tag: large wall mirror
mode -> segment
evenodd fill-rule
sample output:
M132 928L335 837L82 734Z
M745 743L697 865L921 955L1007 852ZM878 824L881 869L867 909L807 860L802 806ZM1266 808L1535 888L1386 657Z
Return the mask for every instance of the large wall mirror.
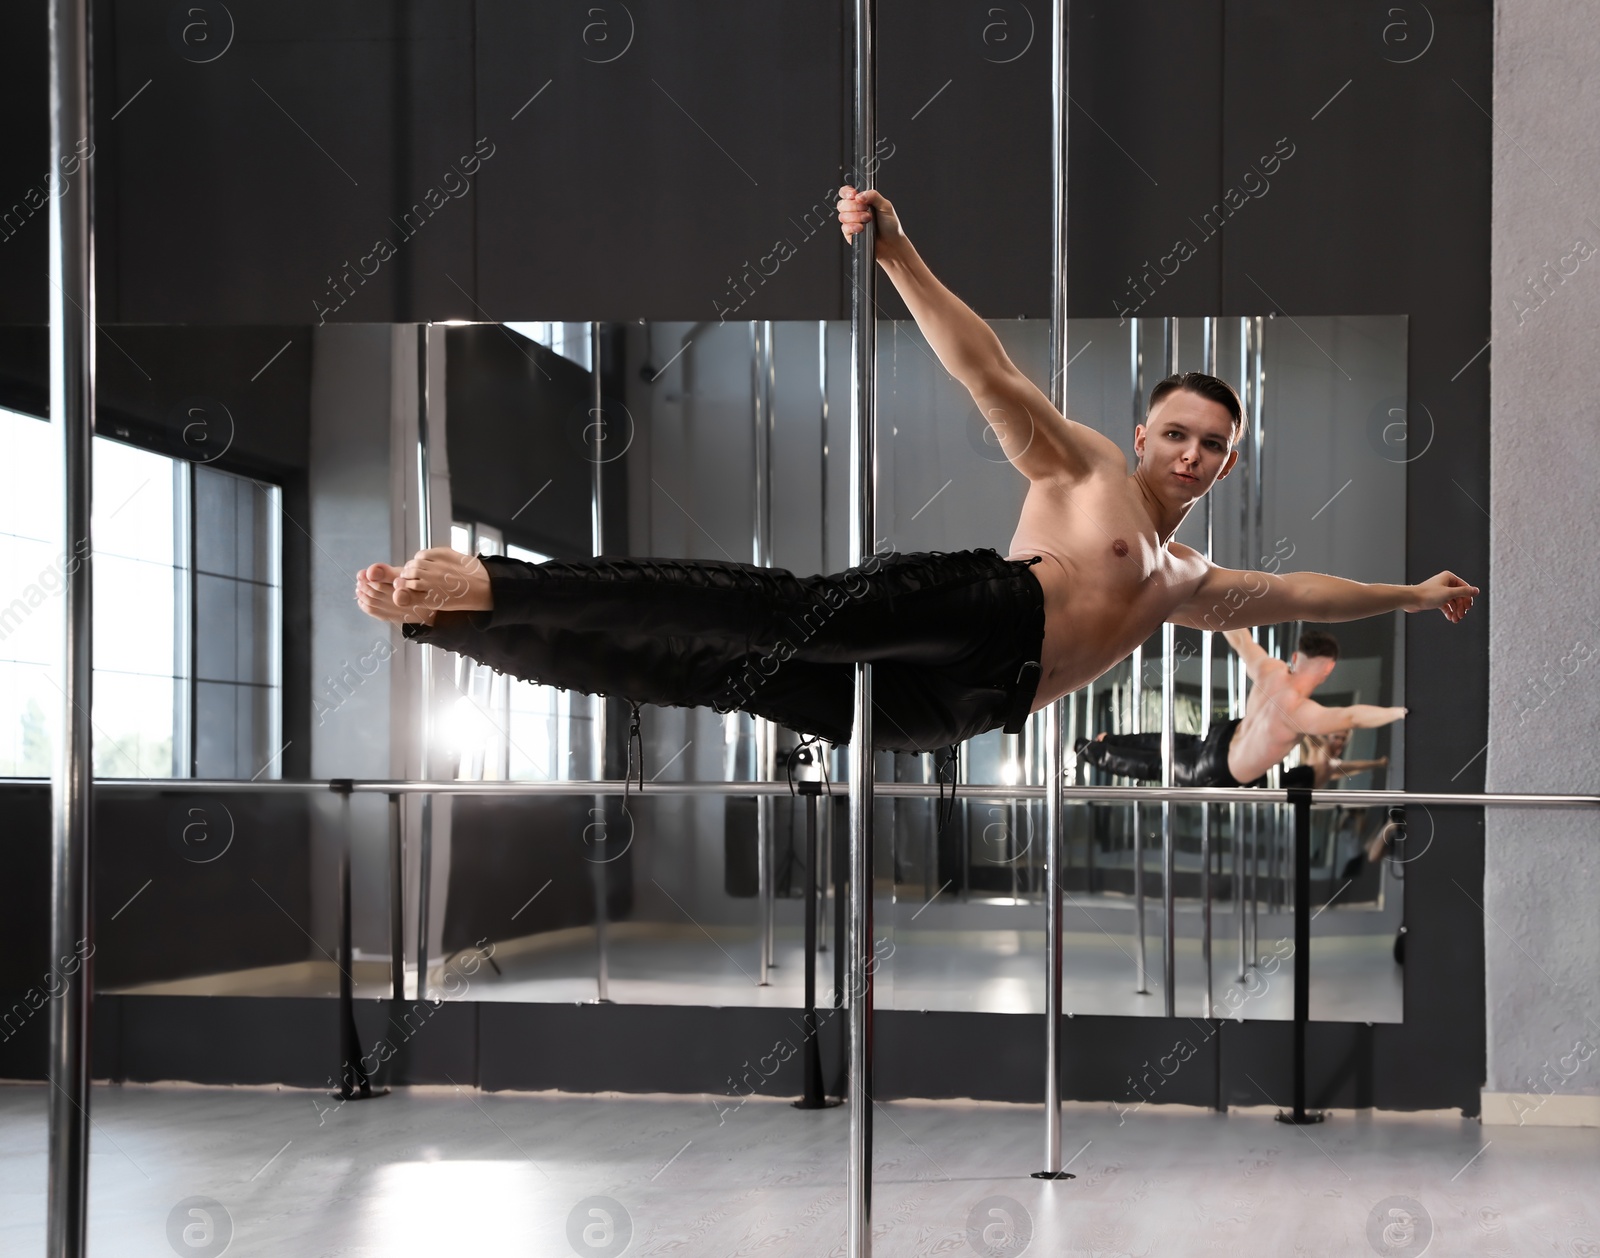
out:
M414 776L419 693L414 654L353 606L354 570L417 548L419 363L428 362L432 534L461 549L538 561L603 553L767 563L805 574L848 566L848 326L840 322L655 323L102 329L97 498L97 772L116 778ZM805 869L797 801L651 797L648 782L781 776L795 769L796 736L742 714L650 707L642 724L645 790L629 800L462 798L436 814L429 947L435 989L487 1000L798 1006L805 877L821 880L822 1001L831 1000L838 905L830 894L844 811L823 807L820 868ZM1175 341L1179 369L1216 368L1242 392L1249 422L1238 467L1210 496L1210 553L1228 567L1325 571L1365 581L1404 581L1405 466L1431 439L1427 418L1408 423L1405 316L1073 321L1068 412L1132 452L1133 427ZM1043 805L974 795L972 784L1046 781L1038 715L1020 735L975 738L958 759L880 752L879 778L958 784L958 805L941 823L936 801L878 799L880 1008L1042 1012L1044 996ZM285 917L331 939L334 804L236 801L200 809L110 793L131 822L101 849L101 903L115 911L158 858L175 903L237 926L235 943L200 957L160 942L161 919L118 918L123 943L99 970L107 991L332 995L336 969ZM880 328L879 548L1008 551L1026 485L911 322ZM1177 806L1177 1011L1207 1013L1200 833L1208 829L1212 904L1211 1011L1218 1017L1289 1018L1293 993L1280 944L1292 937L1288 820L1272 806ZM1068 809L1066 1008L1073 1013L1161 1015L1158 809L1075 804ZM1311 1017L1317 1020L1401 1020L1404 859L1383 811L1319 803L1314 817ZM8 332L0 534L15 587L4 592L0 773L38 777L48 762L50 697L37 692L59 608L44 589L52 561L37 524L50 510L34 329ZM439 653L434 776L541 780L623 773L626 707L514 680ZM1068 703L1073 737L1159 728L1161 676L1171 669L1180 732L1199 732L1205 690L1200 632L1183 629L1169 665L1158 637ZM382 996L389 982L388 816L381 799L355 800L357 991ZM1330 705L1404 706L1401 615L1332 626L1340 662L1315 698ZM1354 730L1291 755L1345 770L1329 784L1404 786L1404 724ZM1209 652L1211 718L1240 712L1246 682L1220 635ZM1043 321L993 321L1017 363L1043 385L1049 348ZM1259 629L1266 652L1288 660L1305 625ZM802 769L843 781L848 755L828 749ZM1177 539L1203 549L1208 522L1199 506ZM1075 784L1119 782L1079 764ZM593 860L595 826L610 834L604 861ZM415 939L415 869L405 935ZM267 841L300 824L304 843Z

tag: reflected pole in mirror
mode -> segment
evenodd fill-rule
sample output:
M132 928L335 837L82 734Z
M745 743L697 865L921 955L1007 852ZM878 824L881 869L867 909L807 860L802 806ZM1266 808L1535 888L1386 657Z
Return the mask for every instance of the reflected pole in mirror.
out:
M1175 903L1175 859L1173 825L1173 804L1165 799L1161 805L1162 857L1164 1014L1170 1018L1176 1016ZM1174 771L1176 642L1175 625L1168 620L1162 624L1162 710L1161 741L1162 785L1169 790L1174 786ZM1177 373L1179 324L1175 317L1164 319L1165 376Z
M752 564L769 568L773 563L772 496L773 401L775 392L772 321L751 322L752 410L754 418ZM758 985L768 986L774 965L775 895L773 800L764 795L757 799ZM765 781L775 778L776 727L769 719L754 716L754 778Z
M604 505L603 482L605 427L602 364L602 324L595 320L589 325L591 378L590 432L592 436L591 463L591 546L594 557L599 558L604 552ZM592 813L601 819L595 830L597 854L590 864L595 906L596 975L596 1003L609 1003L609 957L607 816L605 796L594 796ZM591 776L594 781L606 780L607 713L605 696L596 694L590 696L591 718L590 742Z
M429 444L430 390L429 352L430 324L417 324L416 354L417 394L416 404L417 506L416 533L420 550L432 546L432 525ZM427 1001L432 860L433 796L427 793L421 799L418 842L419 862L417 936L417 1000ZM420 644L419 691L419 768L422 781L432 781L433 770L432 753L435 702L434 683L435 660L432 646Z
M1141 806L1136 801L1132 807L1133 890L1135 904L1136 958L1136 994L1149 994L1147 962L1143 840ZM1144 420L1144 365L1139 318L1130 318L1132 411L1136 426ZM1130 688L1130 733L1142 733L1142 680L1143 644L1134 648L1131 657Z
M1209 803L1201 805L1202 935L1202 956L1204 971L1204 1017L1211 1018L1214 1007L1213 937L1212 825L1214 808ZM1213 694L1213 635L1208 629L1201 629L1200 738L1208 737L1212 718ZM1203 322L1202 345L1203 371L1210 375L1216 375L1218 353L1216 316L1207 316ZM1213 556L1214 536L1214 494L1207 494L1204 506L1204 557L1209 562Z
M1251 439L1247 434L1238 462L1239 532L1237 542L1237 567L1242 570L1250 569L1253 551L1250 531L1252 492L1253 462L1251 456ZM1239 391L1244 414L1247 419L1252 415L1253 388L1251 334L1253 323L1249 317L1240 317L1239 322Z
M826 320L818 320L818 345L820 464L819 479L819 573L827 573L828 492L828 471L829 453L828 432L829 416L828 375L829 365Z

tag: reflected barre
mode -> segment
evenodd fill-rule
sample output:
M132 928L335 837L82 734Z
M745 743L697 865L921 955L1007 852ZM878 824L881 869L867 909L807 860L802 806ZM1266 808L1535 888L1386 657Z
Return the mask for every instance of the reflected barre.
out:
M181 779L95 779L96 789L142 789L165 793L177 792L253 794L347 792L360 794L537 795L601 795L672 796L710 794L749 796L799 794L787 781L672 781L630 785L621 781L409 781L332 779L327 781L256 781ZM1496 793L1464 793L1334 789L1311 789L1313 804L1340 803L1358 807L1392 806L1600 807L1600 794ZM1246 787L1151 787L1062 787L1057 795L1066 802L1291 803L1290 790ZM961 790L973 798L1044 799L1047 788L1039 784L963 784ZM873 793L894 798L938 797L939 784L877 781ZM848 794L848 782L819 782L820 794L845 798Z

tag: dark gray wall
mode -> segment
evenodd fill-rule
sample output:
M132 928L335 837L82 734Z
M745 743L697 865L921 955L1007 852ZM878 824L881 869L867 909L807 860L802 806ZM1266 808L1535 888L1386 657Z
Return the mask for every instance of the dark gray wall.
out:
M845 52L838 6L699 4L691 21L664 0L631 3L637 36L619 59L587 6L233 4L238 33L220 59L196 64L170 38L167 5L97 4L101 318L113 321L307 323L344 283L352 294L329 318L715 319L744 283L751 294L732 317L809 318L843 315L843 247L804 220L841 178ZM1446 566L1476 580L1487 573L1488 383L1488 244L1492 6L1485 0L1403 6L1399 33L1393 6L1285 6L1261 0L1081 2L1074 4L1070 312L1077 315L1243 313L1396 313L1410 316L1409 408L1431 414L1439 436L1407 466L1407 575L1416 580ZM881 131L888 144L880 174L934 268L987 316L1045 315L1047 304L1047 61L1041 32L1025 50L1024 6L893 1L883 5ZM1408 878L1408 1021L1374 1033L1379 1105L1475 1107L1484 1069L1482 918L1473 892L1484 880L1481 816L1436 810L1436 846ZM1486 614L1454 627L1436 615L1407 623L1408 786L1480 790L1486 726ZM10 197L38 182L46 169L42 9L8 11L0 165ZM43 221L36 214L0 246L0 322L44 319ZM381 265L361 260L480 138L495 146L459 200L448 196ZM1232 188L1237 209L1213 235L1202 224ZM1292 153L1262 182L1245 172L1273 152ZM794 255L775 265L774 243L788 234Z

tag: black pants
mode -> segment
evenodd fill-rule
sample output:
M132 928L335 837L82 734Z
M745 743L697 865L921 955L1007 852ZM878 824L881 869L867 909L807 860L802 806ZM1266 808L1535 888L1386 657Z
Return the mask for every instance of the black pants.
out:
M839 574L801 578L781 569L717 561L606 559L536 564L487 556L494 608L487 613L440 613L431 627L406 626L406 636L466 655L515 677L586 693L615 695L636 703L747 711L836 744L848 743L854 725L854 663L872 662L873 744L878 749L929 752L998 727L1019 730L1036 694L1044 629L1043 592L1028 560L1006 560L991 549L880 555Z
M1229 787L1241 785L1228 769L1228 753L1240 720L1233 719L1213 724L1206 738L1188 734L1173 734L1174 784L1181 787ZM1144 780L1160 780L1162 773L1160 733L1108 735L1103 739L1086 740L1080 750L1081 758L1113 774ZM1264 777L1247 785L1260 785L1267 781Z

